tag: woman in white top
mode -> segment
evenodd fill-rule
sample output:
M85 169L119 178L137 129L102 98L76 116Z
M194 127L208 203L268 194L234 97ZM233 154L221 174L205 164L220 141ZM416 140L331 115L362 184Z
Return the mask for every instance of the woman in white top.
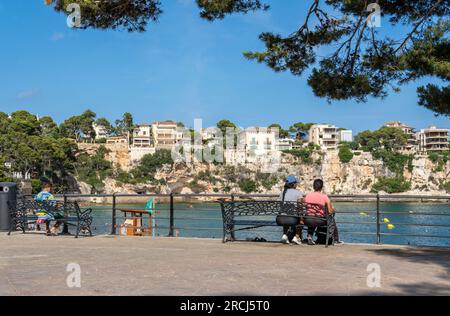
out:
M304 196L303 193L296 189L298 182L297 178L294 176L288 176L285 181L284 189L280 196L280 200L286 202L301 202ZM295 244L300 245L302 244L301 233L301 227L296 227L296 234L292 241ZM282 242L286 244L290 243L289 239L287 235L289 230L289 226L284 226L283 231Z

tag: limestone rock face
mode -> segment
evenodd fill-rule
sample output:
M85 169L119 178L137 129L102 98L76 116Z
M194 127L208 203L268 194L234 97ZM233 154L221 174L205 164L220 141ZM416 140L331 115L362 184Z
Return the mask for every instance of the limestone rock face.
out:
M105 158L112 163L115 167L120 168L125 171L129 171L132 165L130 157L130 152L127 144L99 144L83 143L79 143L78 146L79 151L92 155L97 151L99 147L103 146L110 151Z
M260 173L262 169L258 163L231 166L227 165L217 165L197 162L192 164L177 163L173 166L166 165L160 168L154 176L155 180L137 185L123 184L111 179L105 180L104 193L146 194L155 193L167 194L171 192L181 194L204 193L243 193L239 185L243 180L250 179L255 181L259 184L255 193L270 194L279 194L283 186L283 179L288 175L295 175L300 179L299 189L305 192L311 192L313 180L319 178L324 179L326 186L326 192L330 194L369 194L378 178L395 176L381 161L374 159L370 153L361 153L357 155L348 163L341 163L337 151L331 151L323 154L314 153L312 157L312 162L307 164L290 155L283 154L276 172L270 175L272 187L263 185ZM405 180L411 181L411 191L402 194L442 195L446 193L443 188L443 184L450 181L450 162L440 168L426 157L417 157L413 162L412 172L405 168L404 173ZM130 164L127 157L126 150L118 148L107 157L117 166L121 166L125 171L129 170ZM91 190L84 185L83 193Z
M92 186L84 182L78 181L78 190L80 194L84 195L91 194L92 192Z

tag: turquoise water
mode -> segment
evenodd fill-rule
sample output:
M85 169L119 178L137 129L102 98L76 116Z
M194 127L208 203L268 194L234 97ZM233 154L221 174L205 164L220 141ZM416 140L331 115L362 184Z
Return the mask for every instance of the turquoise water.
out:
M440 225L450 225L450 204L406 203L381 203L382 219L386 218L396 227L390 230L385 223L381 225L381 234L390 234L381 236L381 243L392 244L440 246L450 246L450 238L415 237L411 236L395 236L396 234L411 235L421 235L444 236L450 237L450 227L428 226L421 227L410 225L415 224ZM223 224L219 205L214 203L204 204L175 204L175 233L181 237L193 237L216 238L221 239L223 235L222 227ZM376 236L370 234L376 233L376 224L375 203L336 203L338 227L341 233L341 239L348 243L376 243ZM111 233L111 217L112 213L111 206L94 206L93 210L94 224L94 235ZM254 230L236 233L236 237L240 239L259 237L275 241L280 239L282 229L278 227L266 227ZM160 204L156 206L158 211L155 217L156 226L155 235L160 236L167 236L169 232L169 205ZM145 205L121 205L117 208L143 208ZM118 212L117 224L123 223L122 213ZM441 214L446 216L424 215L427 213ZM356 212L356 214L347 214L343 212ZM359 222L364 224L355 224Z

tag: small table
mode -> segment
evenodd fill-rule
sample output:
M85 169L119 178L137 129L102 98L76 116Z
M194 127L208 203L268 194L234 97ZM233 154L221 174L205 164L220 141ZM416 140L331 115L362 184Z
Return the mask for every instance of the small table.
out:
M152 218L152 214L146 210L126 209L119 209L124 215L125 219L124 224L120 225L119 235L124 236L152 236L153 231L152 224L153 223ZM145 225L144 221L145 221L144 215L148 214L148 225Z

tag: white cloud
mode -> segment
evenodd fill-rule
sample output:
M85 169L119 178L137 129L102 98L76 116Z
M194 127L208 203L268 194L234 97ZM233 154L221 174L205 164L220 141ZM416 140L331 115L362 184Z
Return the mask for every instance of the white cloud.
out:
M22 91L17 94L17 99L20 100L26 99L31 97L37 94L40 91L37 89L32 89L30 90L26 90Z
M65 38L65 37L64 33L59 32L55 32L55 34L54 32L50 38L50 41L56 42L54 41L59 41Z

